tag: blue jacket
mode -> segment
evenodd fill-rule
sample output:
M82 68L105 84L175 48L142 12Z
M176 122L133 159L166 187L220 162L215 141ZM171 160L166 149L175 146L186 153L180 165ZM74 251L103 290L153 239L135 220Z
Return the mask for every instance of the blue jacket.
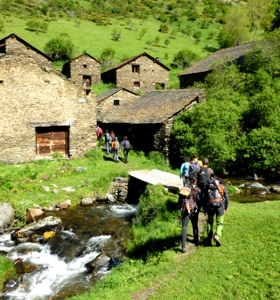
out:
M184 176L188 176L189 174L189 168L190 164L189 162L185 162L181 165L180 172L180 178L182 178Z

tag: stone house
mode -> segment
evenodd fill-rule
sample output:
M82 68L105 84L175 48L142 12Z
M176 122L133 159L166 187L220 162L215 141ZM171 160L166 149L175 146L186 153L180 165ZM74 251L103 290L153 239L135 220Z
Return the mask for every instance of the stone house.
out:
M26 57L30 57L34 59L38 66L46 68L52 68L52 63L53 63L52 59L42 52L25 41L19 37L15 34L11 34L0 40L0 57L7 54L16 56L19 55L25 55Z
M99 95L96 97L97 103L97 122L100 122L99 117L101 110L104 115L109 110L114 110L116 106L117 107L122 106L133 101L138 98L139 98L139 95L131 91L124 88L112 88Z
M84 85L85 87L89 87L93 85L97 84L100 82L101 74L100 67L101 69L101 63L87 53L83 53L83 54L75 58L70 61L65 63L63 66L62 72L67 78L71 78L72 81L80 85Z
M10 54L0 55L0 90L1 112L0 135L0 161L6 164L30 162L38 158L50 157L52 153L60 153L67 158L75 158L82 157L85 152L93 148L96 143L95 127L96 121L96 100L94 94L90 93L87 96L83 87L77 85L55 70L38 65L38 58L28 51L21 54L10 49L10 40L6 40L6 49ZM45 59L44 54L41 59ZM17 41L14 45L18 46ZM46 65L48 66L48 59Z
M109 130L113 130L121 140L123 136L127 136L133 148L147 153L153 150L164 153L168 162L169 156L170 135L173 125L173 121L175 117L186 110L190 109L197 104L206 101L205 93L203 89L183 89L179 90L149 91L139 98L120 106L116 106L114 110L101 110L98 119L101 126Z
M155 58L144 52L127 60L120 63L101 73L101 78L104 83L111 83L116 84L117 87L123 87L128 89L132 91L139 91L146 92L152 90L163 90L168 89L169 75L170 69L161 63L159 59Z
M227 63L234 62L238 65L242 65L244 62L245 54L253 49L253 43L247 43L249 44L240 45L233 47L223 49L219 50L200 61L196 63L192 66L188 68L178 75L180 82L180 88L183 89L192 86L196 82L203 82L206 76L213 71L213 64L220 61L227 62Z

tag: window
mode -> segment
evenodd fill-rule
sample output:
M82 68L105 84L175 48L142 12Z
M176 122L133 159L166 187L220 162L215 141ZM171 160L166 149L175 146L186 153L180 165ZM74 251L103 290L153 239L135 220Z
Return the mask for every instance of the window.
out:
M3 84L5 82L2 80L0 80L0 84Z
M114 100L114 105L117 105L117 107L120 103L120 101L118 100Z
M83 64L83 67L86 68L87 68L87 64Z
M140 66L138 65L132 65L132 72L135 73L140 73Z
M165 84L163 83L155 83L155 90L164 90L165 88Z
M134 87L140 88L140 82L134 82Z

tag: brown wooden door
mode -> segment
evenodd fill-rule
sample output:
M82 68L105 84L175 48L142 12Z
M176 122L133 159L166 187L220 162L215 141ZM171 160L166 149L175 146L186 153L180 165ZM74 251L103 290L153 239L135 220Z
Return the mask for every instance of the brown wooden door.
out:
M46 156L50 156L51 154L56 152L61 153L65 156L68 156L68 145L69 127L62 126L60 127L40 127L36 128L37 153L37 155Z

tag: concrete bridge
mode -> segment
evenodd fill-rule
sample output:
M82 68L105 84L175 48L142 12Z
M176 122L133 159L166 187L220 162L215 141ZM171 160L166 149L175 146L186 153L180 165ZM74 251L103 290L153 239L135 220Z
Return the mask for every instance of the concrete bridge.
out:
M166 172L155 169L151 170L148 170L132 171L128 174L132 177L142 181L153 185L160 184L161 184L171 192L175 192L175 193L183 186L182 179L179 178L179 174L175 175L171 173Z

